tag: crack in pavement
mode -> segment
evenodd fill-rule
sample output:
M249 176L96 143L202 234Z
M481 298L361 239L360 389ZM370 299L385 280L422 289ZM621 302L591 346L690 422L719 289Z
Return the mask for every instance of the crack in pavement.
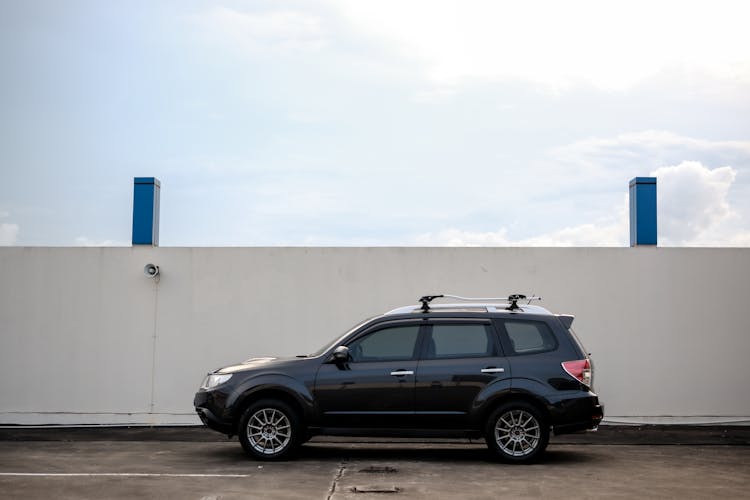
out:
M337 486L339 482L343 476L346 469L346 462L341 462L335 475L331 483L328 494L325 500L331 500L336 491Z

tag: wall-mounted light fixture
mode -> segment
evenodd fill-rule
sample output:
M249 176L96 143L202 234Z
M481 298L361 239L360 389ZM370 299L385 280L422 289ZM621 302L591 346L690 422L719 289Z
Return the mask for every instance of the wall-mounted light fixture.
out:
M159 266L151 263L147 263L144 267L143 271L145 276L149 278L158 279L160 275L160 271Z

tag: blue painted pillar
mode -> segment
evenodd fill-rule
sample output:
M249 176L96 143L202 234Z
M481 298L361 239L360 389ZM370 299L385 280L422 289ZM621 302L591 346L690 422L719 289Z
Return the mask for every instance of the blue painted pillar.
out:
M655 177L637 177L630 180L629 187L630 229L630 246L657 245L657 189Z
M134 182L132 245L147 245L158 246L159 242L159 208L160 182L157 178L151 177L135 177Z

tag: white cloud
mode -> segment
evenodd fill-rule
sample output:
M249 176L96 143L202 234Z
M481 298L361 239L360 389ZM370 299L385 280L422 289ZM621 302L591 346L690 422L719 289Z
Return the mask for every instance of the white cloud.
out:
M660 243L666 246L742 246L750 244L750 232L741 227L741 217L731 207L728 196L737 174L736 170L728 166L710 169L698 162L686 161L678 165L658 168L650 174L657 177L658 221Z
M604 163L615 161L642 161L648 158L650 162L656 162L667 155L681 154L685 155L712 154L732 159L740 158L750 162L750 141L714 141L702 139L697 139L662 130L647 130L643 131L620 134L610 138L591 137L554 150L551 155L560 160L575 163L595 164L600 165Z
M605 186L610 190L615 182L621 185L633 177L645 175L649 172L661 167L678 165L686 161L697 161L704 165L732 165L736 172L743 174L737 178L742 189L750 189L750 159L750 141L697 139L661 130L647 130L635 132L625 133L612 137L590 137L550 151L547 155L547 163L552 176L557 176L562 183L567 176L574 176L580 185L586 185L590 188Z
M590 180L599 182L625 170L631 173L626 178L647 173L657 177L658 209L658 236L660 246L750 246L750 224L747 200L741 195L747 192L750 169L750 141L730 141L698 139L660 130L646 130L604 138L592 137L557 149L550 154L558 161L587 175ZM731 165L712 169L705 165ZM741 194L734 196L734 206L731 201L733 190Z
M585 174L590 182L601 182L627 171L625 178L647 174L657 177L658 209L658 236L660 246L747 246L750 242L750 223L746 196L750 171L750 141L730 141L698 139L660 130L645 130L606 138L592 137L557 149L549 156L573 169ZM711 169L706 165L733 165ZM739 193L732 198L732 191Z
M719 246L742 247L750 247L750 230L740 230L728 236L728 238L723 240L719 239L713 240L706 238L706 243L700 244L703 246Z
M588 223L567 227L533 237L520 239L513 239L509 237L507 228L502 228L494 232L476 232L464 231L453 228L446 229L435 233L426 233L416 237L414 243L418 245L433 246L507 246L530 247L557 247L580 246L592 247L605 246L624 246L628 244L628 237L627 198L625 197L621 206L613 211L613 215L601 219L593 223Z
M600 224L588 223L570 227L521 241L523 246L544 246L548 247L577 246L593 247L600 246L623 246L627 244L628 238L628 229L627 220L623 219L606 221Z
M126 242L114 240L104 239L106 240L97 240L91 239L85 236L80 236L75 238L75 246L90 247L115 247L130 246L130 242Z
M482 1L432 0L412 1L378 0L335 3L343 15L362 32L381 40L393 50L424 63L431 79L438 84L459 84L468 80L491 81L510 78L528 80L556 88L583 81L608 89L626 89L665 68L677 66L707 72L722 79L750 81L750 55L745 48L750 46L750 34L745 25L750 6L741 1L707 2L650 1L602 2L593 0L508 2Z
M535 218L541 218L549 223L560 208L568 218L575 217L577 224L523 238L512 236L514 225L503 226L493 231L478 232L466 231L457 226L446 227L414 237L414 243L422 245L497 246L627 246L629 242L627 187L628 180L635 176L654 175L658 176L659 210L659 244L665 246L746 246L750 240L750 203L745 195L750 189L750 141L735 141L697 139L662 130L646 130L609 137L591 137L550 151L541 166L524 181L543 194L542 202L547 208L532 209ZM712 170L704 165L733 165ZM623 196L622 203L616 203L614 196Z
M658 168L649 175L657 176L658 216L658 238L660 246L750 246L750 225L732 207L729 201L729 194L737 175L736 170L728 166L710 169L698 162L686 161L677 165ZM493 232L473 232L450 228L417 236L414 243L418 245L453 246L627 246L629 237L629 226L626 196L620 208L612 211L618 215L602 218L593 223L585 223L522 239L514 239L508 236L507 227Z
M17 224L7 223L2 223L0 226L0 246L13 246L16 242L19 231L19 227Z
M0 223L0 246L10 246L15 245L17 240L18 234L20 229L18 224L10 223ZM0 219L8 218L10 215L10 213L6 211L0 211Z
M328 39L320 17L302 12L287 10L245 12L225 7L216 7L196 21L220 39L228 39L234 44L251 53L310 51L318 51L328 45Z
M508 237L506 227L494 232L477 232L463 231L456 229L448 229L433 233L428 233L417 236L414 243L421 246L503 246L526 247L609 246L624 246L621 224L611 223L602 227L594 224L585 224L564 228L560 230L525 239L514 240Z

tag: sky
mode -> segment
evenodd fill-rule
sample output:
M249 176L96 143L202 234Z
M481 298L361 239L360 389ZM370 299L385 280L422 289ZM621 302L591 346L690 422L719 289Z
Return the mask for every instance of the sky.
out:
M130 246L134 177L157 177L161 182L160 245L171 246L628 246L627 194L631 177L657 177L659 240L661 246L750 246L750 4L744 1L389 1L126 1L28 0L0 2L0 246Z

